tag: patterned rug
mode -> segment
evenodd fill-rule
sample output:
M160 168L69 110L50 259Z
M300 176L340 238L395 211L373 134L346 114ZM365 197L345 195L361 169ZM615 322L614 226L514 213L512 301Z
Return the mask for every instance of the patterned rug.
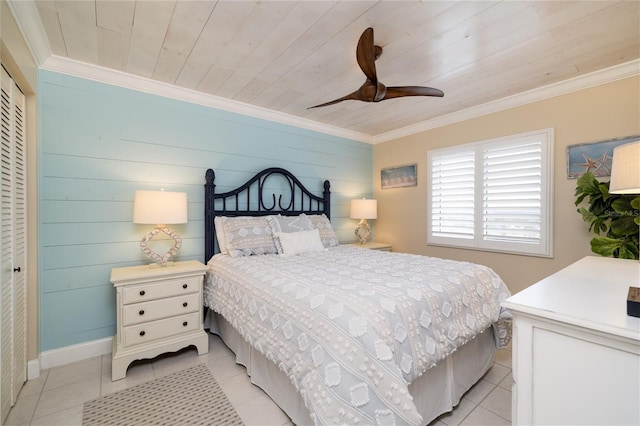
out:
M243 422L211 374L206 365L202 364L179 372L84 403L82 426L101 425L190 425L243 425Z

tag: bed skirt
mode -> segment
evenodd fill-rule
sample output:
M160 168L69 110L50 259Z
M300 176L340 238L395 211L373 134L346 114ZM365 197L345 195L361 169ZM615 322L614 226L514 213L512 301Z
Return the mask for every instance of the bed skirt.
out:
M432 368L408 386L419 412L423 416L425 426L442 414L451 411L459 402L463 394L481 378L493 364L496 347L492 330L488 329ZM270 397L290 418L298 426L313 425L309 412L300 396L287 376L273 363L249 345L242 337L223 317L208 308L205 319L205 326L210 332L220 336L224 342L236 355L236 363L245 366L253 384L264 390Z

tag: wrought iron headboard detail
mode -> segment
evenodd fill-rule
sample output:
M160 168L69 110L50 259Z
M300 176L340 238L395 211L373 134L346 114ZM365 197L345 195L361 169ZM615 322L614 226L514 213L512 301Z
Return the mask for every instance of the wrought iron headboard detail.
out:
M268 168L259 172L244 184L230 191L222 193L215 193L215 172L211 169L207 170L205 176L205 263L212 257L215 251L215 232L214 217L219 216L255 216L276 215L323 214L330 218L330 182L325 180L323 186L324 190L322 196L313 195L291 172L281 168ZM276 201L276 194L265 189L265 181L270 177L275 175L283 176L288 184L284 194L279 194ZM289 199L288 205L283 205L283 200ZM216 203L222 206L217 208ZM252 189L258 191L252 193Z

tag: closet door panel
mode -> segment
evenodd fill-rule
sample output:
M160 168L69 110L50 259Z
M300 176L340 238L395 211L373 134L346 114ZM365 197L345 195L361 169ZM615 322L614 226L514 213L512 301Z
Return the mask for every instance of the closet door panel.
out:
M12 81L6 72L2 68L1 85L1 131L0 162L1 166L0 185L0 281L2 302L1 307L1 325L0 348L1 356L0 369L0 420L4 421L9 410L13 403L12 397L13 389L13 368L14 358L13 354L14 304L14 296L12 240L12 179L11 175L12 163L12 144L13 122L11 91L12 93Z
M26 276L25 272L26 258L26 216L25 165L25 98L3 67L0 82L1 89L0 120L0 289L2 300L0 307L1 330L0 335L0 422L4 421L10 408L15 402L20 389L26 380Z
M13 248L13 262L12 266L14 290L14 361L13 370L14 374L13 389L13 395L14 403L21 388L26 381L26 295L26 169L26 153L25 97L14 84L14 115L13 174Z

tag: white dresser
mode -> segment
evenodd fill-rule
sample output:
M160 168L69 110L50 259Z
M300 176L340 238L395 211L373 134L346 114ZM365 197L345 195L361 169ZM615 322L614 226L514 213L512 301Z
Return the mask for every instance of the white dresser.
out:
M505 300L503 306L510 309L514 315L513 366L513 425L640 425L640 318L626 315L627 294L629 286L640 287L640 261L588 256Z
M110 279L116 289L117 321L117 333L113 341L112 364L112 380L118 380L125 377L129 364L136 359L152 358L162 353L176 351L193 344L201 355L208 352L208 337L203 328L203 308L202 293L203 279L206 269L205 265L197 261L177 262L167 267L151 267L147 265L112 269Z

